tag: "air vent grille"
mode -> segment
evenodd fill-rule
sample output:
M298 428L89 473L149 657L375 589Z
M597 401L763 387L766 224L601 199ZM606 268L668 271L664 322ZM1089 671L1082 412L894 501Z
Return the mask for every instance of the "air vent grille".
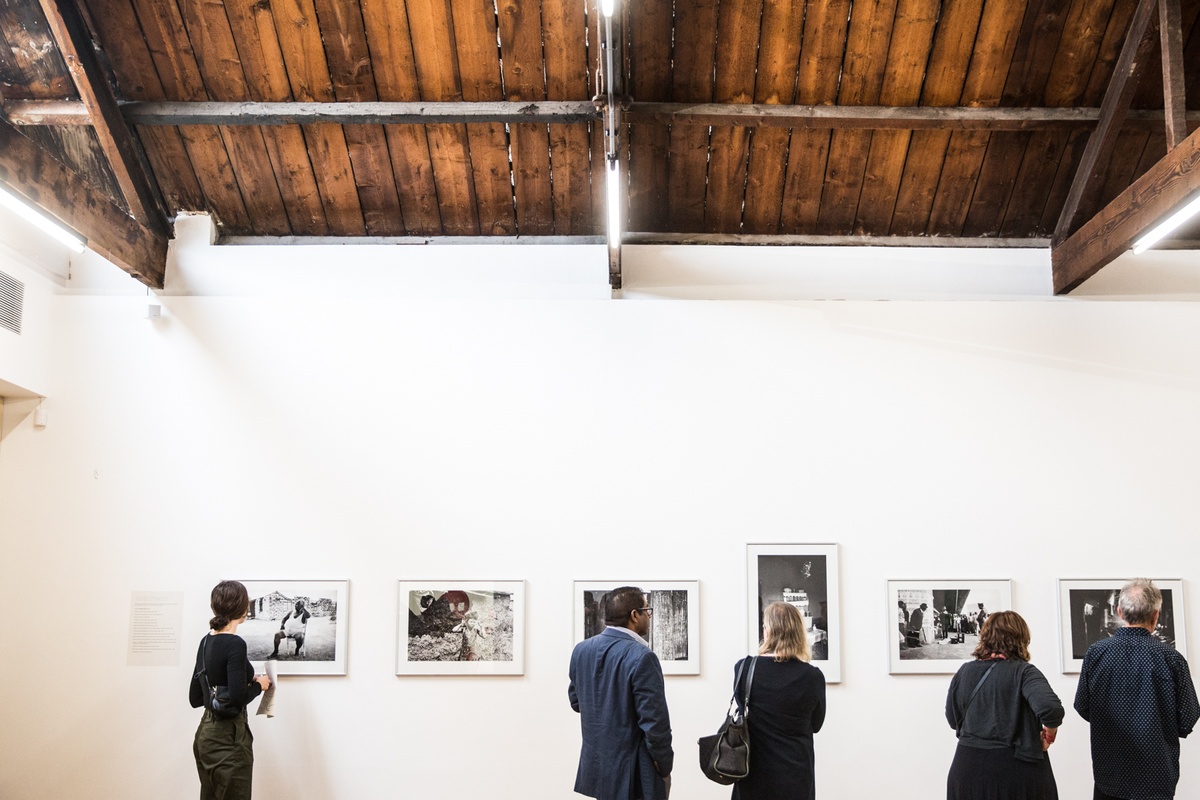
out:
M21 327L23 312L24 288L23 283L0 271L0 327L11 331L19 335L21 331Z

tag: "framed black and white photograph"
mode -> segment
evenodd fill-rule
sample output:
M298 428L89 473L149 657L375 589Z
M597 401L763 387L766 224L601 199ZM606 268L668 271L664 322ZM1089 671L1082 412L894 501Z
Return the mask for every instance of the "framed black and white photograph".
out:
M1058 582L1062 673L1068 674L1081 672L1083 656L1092 644L1108 638L1124 624L1117 614L1117 602L1120 589L1127 583L1128 579L1060 579ZM1162 606L1154 636L1187 657L1185 614L1182 579L1154 579L1154 583L1163 594Z
M812 653L812 664L821 669L828 684L841 682L841 653L838 550L837 544L748 544L747 549L747 653L756 653L762 640L763 610L773 602L782 601L795 606L803 616Z
M989 614L1012 609L1011 580L891 580L887 584L890 674L953 674L965 660L971 660L979 639L979 630Z
M651 648L659 658L664 675L695 675L700 673L699 652L699 581L630 581L609 580L605 581L574 581L575 642L582 641L601 632L605 626L605 601L610 591L623 586L636 586L645 592L648 606L653 609L648 640Z
M524 673L525 607L525 581L468 581L400 580L399 585L397 675L520 675Z
M275 661L276 675L346 675L349 580L244 580L252 602L247 618L237 632L246 641L249 659L257 664L269 660Z

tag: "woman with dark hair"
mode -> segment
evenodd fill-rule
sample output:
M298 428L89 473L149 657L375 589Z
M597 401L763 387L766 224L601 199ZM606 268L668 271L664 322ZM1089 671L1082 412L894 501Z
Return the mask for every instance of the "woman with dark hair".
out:
M210 631L202 639L197 653L195 670L189 690L189 699L193 709L206 705L198 674L204 669L210 686L228 687L232 704L241 710L234 718L218 718L206 707L195 735L193 749L201 785L201 800L250 800L253 759L252 746L253 738L248 727L245 706L271 685L266 675L254 676L245 641L235 633L238 627L247 617L250 601L246 587L238 581L223 581L212 589Z
M815 799L813 734L819 731L825 718L825 680L820 670L810 664L811 653L803 617L793 605L775 601L764 610L764 636L758 655L741 670L745 658L736 665L735 692L741 707L749 674L753 672L746 720L751 744L749 775L733 785L732 800L811 800Z
M1057 800L1058 792L1047 751L1055 739L1057 728L1064 719L1064 708L1042 673L1029 662L1030 631L1022 617L1012 610L988 614L981 627L979 643L974 652L975 660L965 663L952 679L946 702L946 719L960 739L947 781L947 800Z

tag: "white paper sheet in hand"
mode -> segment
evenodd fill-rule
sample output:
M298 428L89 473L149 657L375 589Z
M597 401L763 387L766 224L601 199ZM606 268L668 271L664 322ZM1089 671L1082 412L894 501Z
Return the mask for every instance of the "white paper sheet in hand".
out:
M270 687L262 694L256 715L265 715L270 718L274 716L274 706L277 682L275 665L274 661L269 660L264 663L265 672L271 683Z

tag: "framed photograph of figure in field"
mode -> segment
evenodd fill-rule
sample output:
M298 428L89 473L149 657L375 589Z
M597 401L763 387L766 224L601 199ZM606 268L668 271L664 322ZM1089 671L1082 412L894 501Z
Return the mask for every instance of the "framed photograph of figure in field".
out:
M575 613L574 640L580 642L601 632L606 625L605 602L610 591L623 586L637 586L646 594L647 605L653 608L648 639L651 648L659 658L664 675L699 675L699 581L630 581L608 580L604 581L574 581L574 609Z
M398 591L398 620L397 675L520 675L524 673L525 607L525 581L472 581L400 580Z
M238 628L238 634L246 641L249 660L253 662L275 661L276 675L346 675L349 580L244 580L251 602L246 621Z
M979 629L989 614L1012 608L1011 580L941 580L893 580L887 582L887 610L889 637L889 665L891 674L953 674L963 662L971 660L979 639Z
M1124 624L1117 614L1118 594L1127 579L1060 579L1058 582L1062 673L1068 674L1081 672L1083 656L1091 645L1109 637ZM1187 657L1186 622L1182 579L1154 579L1154 583L1162 593L1162 606L1154 636Z
M838 554L837 544L748 544L747 549L747 653L757 653L762 639L763 610L772 603L780 600L795 606L803 616L812 654L812 664L821 669L828 683L838 683L841 679L841 641Z

